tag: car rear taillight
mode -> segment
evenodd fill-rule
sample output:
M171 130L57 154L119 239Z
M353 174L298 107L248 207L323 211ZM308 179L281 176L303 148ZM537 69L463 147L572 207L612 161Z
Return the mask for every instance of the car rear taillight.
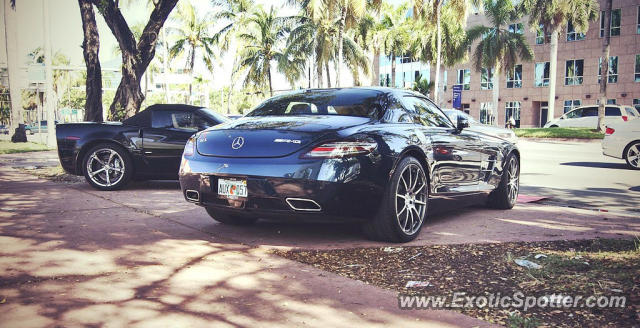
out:
M613 128L607 127L605 133L607 135L611 135L616 131Z
M376 142L348 141L341 141L339 142L333 142L325 143L315 147L303 156L307 158L339 158L359 155L371 153L376 147Z
M184 149L183 154L183 156L190 156L194 155L195 151L195 140L192 136L187 142Z
M628 116L623 116L625 115L621 116L624 122L625 120L625 122L628 121Z

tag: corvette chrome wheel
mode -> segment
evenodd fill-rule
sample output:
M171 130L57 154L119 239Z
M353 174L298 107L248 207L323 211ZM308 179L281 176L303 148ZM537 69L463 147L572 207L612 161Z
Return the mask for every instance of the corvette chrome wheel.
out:
M125 165L123 159L119 153L112 149L108 148L102 148L94 151L90 154L86 163L86 170L88 178L97 185L103 187L110 187L119 183L125 175Z
M395 194L396 198L396 217L399 226L405 234L411 235L420 229L427 210L428 188L426 177L422 167L413 162L405 167L403 171L400 175L400 181L398 182Z
M626 154L626 158L628 165L635 169L639 169L640 167L640 142L636 142L636 143L631 145L628 149Z

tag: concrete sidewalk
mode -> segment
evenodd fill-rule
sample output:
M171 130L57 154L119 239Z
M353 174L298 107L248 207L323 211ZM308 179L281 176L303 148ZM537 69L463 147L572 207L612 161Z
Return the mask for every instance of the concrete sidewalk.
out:
M386 245L365 240L356 225L262 222L250 227L225 226L212 221L203 209L185 202L176 182L137 182L124 191L102 192L90 188L86 183L64 184L42 180L12 168L28 164L37 166L37 158L51 156L44 152L27 156L10 155L0 156L0 293L0 321L4 326L19 327L107 325L112 326L345 326L456 326L460 327L487 326L487 323L451 311L402 311L397 308L396 294L269 254L268 250L274 248L336 248ZM640 222L636 219L587 211L540 205L519 205L511 211L498 211L475 207L451 210L442 209L440 214L430 217L419 238L408 245L452 243L571 239L603 237L629 237L640 234Z
M182 202L173 182L149 188L143 183L123 192L103 193L90 190L83 184L69 185L42 180L2 165L0 169L0 319L3 327L90 326L120 327L125 326L157 327L296 326L351 327L358 326L457 327L490 326L484 322L451 311L403 311L398 309L396 294L269 254L266 250L250 246L226 237L182 222L199 209ZM208 228L217 226L207 217ZM127 199L126 205L119 200L120 196Z

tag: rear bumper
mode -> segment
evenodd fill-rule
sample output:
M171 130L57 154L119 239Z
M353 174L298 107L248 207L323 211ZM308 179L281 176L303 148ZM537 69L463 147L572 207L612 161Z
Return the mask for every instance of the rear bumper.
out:
M315 160L302 163L287 163L287 159L262 159L258 162L254 159L204 158L193 160L183 159L179 178L183 194L186 200L201 206L210 207L222 212L268 218L283 218L333 220L368 220L375 215L382 199L383 189L375 179L368 178L361 166L362 161L354 158L347 160ZM229 199L217 194L218 179L223 178L246 179L247 185L248 197L243 199ZM319 210L294 209L297 204L291 202L292 198L311 200L319 205ZM197 191L198 198L188 196L187 192Z
M610 136L605 136L601 143L603 156L604 155L620 159L624 158L623 157L623 153L625 145L625 141L621 138L616 137L609 135Z

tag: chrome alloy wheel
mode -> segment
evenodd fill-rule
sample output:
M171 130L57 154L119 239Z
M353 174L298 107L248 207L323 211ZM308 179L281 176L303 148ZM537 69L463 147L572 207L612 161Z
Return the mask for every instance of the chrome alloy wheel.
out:
M631 166L635 168L639 168L640 166L640 143L636 143L636 144L631 145L627 151L626 158L628 162Z
M421 166L412 163L405 167L403 171L400 175L400 180L397 185L396 190L396 215L399 226L405 234L411 235L415 233L421 226L427 211L428 188L426 178Z
M508 180L507 183L508 199L511 204L515 203L517 199L519 188L518 162L516 158L512 157L508 165L507 172L507 176Z
M103 187L109 187L114 185L121 181L124 176L125 170L124 162L121 156L115 150L108 148L102 148L93 152L89 157L87 161L86 168L89 178L96 184Z

